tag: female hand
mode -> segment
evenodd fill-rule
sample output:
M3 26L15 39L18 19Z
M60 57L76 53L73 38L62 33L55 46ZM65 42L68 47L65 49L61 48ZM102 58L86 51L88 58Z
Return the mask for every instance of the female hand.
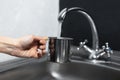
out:
M43 37L31 35L27 36L16 39L17 44L15 45L17 46L16 51L15 49L12 53L12 55L20 57L27 57L30 58L28 57L33 58L39 58L43 56L46 52L45 53L47 39L49 39L47 37Z

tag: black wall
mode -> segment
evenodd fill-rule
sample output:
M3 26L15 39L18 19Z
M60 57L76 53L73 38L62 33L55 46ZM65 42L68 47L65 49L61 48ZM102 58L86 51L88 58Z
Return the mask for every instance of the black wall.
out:
M90 14L94 21L96 25L98 31L100 42L100 46L104 44L105 42L109 42L111 48L115 50L120 50L120 0L60 0L60 10L61 10L66 7L68 8L73 7L79 7L83 8ZM91 35L92 37L91 32L89 24L85 18L81 15L77 13L72 13L68 15L65 20L62 27L62 32L61 36L67 37L71 37L74 38L74 42L73 43L74 45L78 45L80 41L83 41L84 39L88 39L89 43L88 44L90 47L92 43L91 42L92 40Z

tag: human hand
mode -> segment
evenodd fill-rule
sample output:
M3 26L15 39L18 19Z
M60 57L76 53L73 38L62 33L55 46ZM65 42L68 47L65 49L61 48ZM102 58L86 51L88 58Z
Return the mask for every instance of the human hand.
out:
M49 38L45 37L41 37L32 35L28 35L30 36L27 36L16 39L17 43L17 49L16 50L12 52L12 55L20 57L27 57L30 58L28 57L33 58L39 58L43 56L46 52L45 53L47 39Z

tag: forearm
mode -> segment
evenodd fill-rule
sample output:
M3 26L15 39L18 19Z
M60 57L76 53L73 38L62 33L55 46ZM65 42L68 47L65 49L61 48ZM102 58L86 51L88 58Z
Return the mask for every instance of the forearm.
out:
M17 43L16 39L11 38L7 37L0 37L0 52L10 54L12 54L13 51L17 49Z
M4 37L0 36L0 52L9 54L15 56L24 57L33 58L37 58L41 57L41 55L45 53L46 38L41 37L37 36L36 36L31 35L27 36L15 39L14 38ZM38 52L38 48L42 50L42 52Z

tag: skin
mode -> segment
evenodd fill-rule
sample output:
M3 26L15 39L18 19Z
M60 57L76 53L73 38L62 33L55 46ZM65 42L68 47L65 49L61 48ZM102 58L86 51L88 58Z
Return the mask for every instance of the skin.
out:
M24 36L24 37L13 39L15 38L4 37L0 36L0 52L5 53L10 55L19 57L32 58L39 58L43 56L46 52L45 53L47 39L48 39L47 37L43 37L32 35L27 35L29 36Z

